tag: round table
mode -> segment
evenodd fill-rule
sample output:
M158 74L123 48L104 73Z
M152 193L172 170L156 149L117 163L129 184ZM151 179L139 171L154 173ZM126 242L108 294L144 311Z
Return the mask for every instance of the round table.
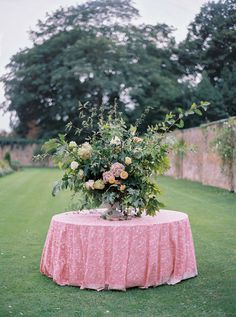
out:
M188 217L185 213L173 211L162 210L155 216L145 216L124 221L110 221L102 219L99 213L90 213L68 212L56 215L52 218L42 255L40 267L41 273L53 279L57 284L78 286L82 289L86 288L99 290L106 289L113 289L124 290L130 287L139 287L146 288L163 284L175 284L183 280L197 275L197 269L193 241Z

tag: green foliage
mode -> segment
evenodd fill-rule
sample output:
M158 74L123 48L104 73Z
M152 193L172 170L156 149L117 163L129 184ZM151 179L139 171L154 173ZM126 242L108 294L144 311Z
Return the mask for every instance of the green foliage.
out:
M13 170L9 164L10 163L6 160L0 160L0 177L4 176L13 172Z
M216 2L212 1L207 3L202 6L199 14L197 14L193 22L189 26L186 40L179 45L178 56L178 61L183 66L186 76L190 75L189 84L192 85L194 78L201 79L200 83L191 89L191 100L196 100L207 99L212 105L212 109L204 116L201 119L197 118L195 122L190 122L189 125L194 124L198 124L203 121L212 121L236 115L235 95L236 93L235 85L236 81L236 65L235 61L236 51L236 36L235 27L236 23L235 4L235 0L221 0Z
M190 25L186 40L182 44L179 48L183 49L180 55L181 62L182 62L186 65L186 69L189 74L196 73L202 73L202 69L207 73L212 83L216 83L221 78L223 69L227 64L230 69L235 61L236 38L235 29L236 16L235 11L235 0L221 0L217 2L208 2L202 6L199 14L197 14L194 20Z
M183 138L181 137L179 138L174 138L173 142L172 151L173 155L174 153L174 163L177 174L176 177L178 178L182 178L183 168L183 161L184 157L188 152L192 152L196 151L196 145L192 144L187 144ZM202 113L200 109L200 113L199 111L198 114Z
M42 144L46 141L44 140L30 139L26 138L14 137L0 137L0 147L3 146L9 145L12 146L17 146L22 147L33 144Z
M11 166L11 154L8 152L6 152L4 156L4 160L8 162L9 166Z
M236 128L233 120L229 120L229 121L224 122L222 127L219 131L218 134L212 143L222 162L222 169L226 171L226 172L233 173L232 169L234 160L235 150L235 146L236 134L235 130Z
M14 170L15 171L19 170L21 166L19 161L17 160L13 160L12 161L10 152L6 152L4 156L4 160L2 162L2 166L0 166L1 169L2 167L2 174L4 175L9 173Z
M236 115L236 88L235 90L236 84L236 63L233 63L233 64L229 66L224 68L222 72L222 77L220 81L219 87L222 93L224 103L228 113L231 117Z
M181 138L177 140L176 141L173 146L173 152L177 155L182 156L188 151L188 147L186 143L183 138Z
M210 103L211 103L212 107L210 107L208 111L203 116L205 120L209 122L213 121L217 119L217 120L228 117L229 113L227 108L224 103L224 100L221 89L220 89L212 84L207 74L203 72L203 76L202 79L198 85L197 86L194 92L194 95L197 101L201 100L207 96ZM198 117L194 119L196 119L200 123L203 119Z
M134 209L136 215L140 215L145 210L147 214L154 215L159 208L164 205L159 201L158 195L160 194L159 186L150 179L153 173L160 174L166 171L169 167L168 160L168 152L170 146L166 137L166 133L176 126L183 127L184 122L183 118L193 114L201 115L202 111L206 110L208 103L202 101L199 105L195 104L191 105L190 109L184 112L180 107L177 114L171 113L167 114L164 121L153 126L149 126L146 132L140 138L137 133L138 125L128 127L125 122L120 113L117 112L116 103L112 110L105 114L105 110L102 106L101 112L97 114L100 119L98 124L94 125L94 121L84 122L79 130L80 135L84 135L84 131L89 130L94 132L85 139L78 146L75 140L68 142L68 135L64 135L60 134L58 138L51 139L42 146L46 154L40 157L45 158L45 155L52 155L54 162L64 173L61 180L55 183L52 193L55 196L59 191L67 188L71 190L75 193L81 193L84 198L84 202L81 201L80 209L84 208L88 208L88 201L93 203L97 206L102 203L114 206L118 203L123 211L128 214L130 208ZM78 128L74 127L72 123L66 124L66 131L71 134L73 129L78 134ZM80 105L80 116L83 117L87 106Z

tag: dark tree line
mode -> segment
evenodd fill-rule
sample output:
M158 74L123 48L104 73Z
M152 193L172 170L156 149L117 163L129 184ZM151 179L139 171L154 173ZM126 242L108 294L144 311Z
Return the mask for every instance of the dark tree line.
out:
M149 106L151 110L146 115L142 128L159 121L167 112L175 110L179 107L187 108L191 102L202 100L211 101L211 107L205 116L188 121L188 126L193 126L205 121L210 121L236 115L236 0L222 0L217 3L210 2L203 6L200 12L190 25L186 39L177 46L172 27L165 24L150 25L146 24L138 25L133 21L140 15L130 0L91 0L84 4L60 9L46 17L45 21L39 21L35 30L30 32L34 47L20 51L12 57L5 74L2 78L5 88L6 101L3 105L5 110L15 112L17 118L13 124L14 129L20 136L27 136L32 128L36 129L39 137L54 136L63 130L66 123L71 120L77 127L81 124L78 114L78 101L88 102L88 107L97 111L102 104L108 107L116 100L119 108L129 122L133 122L143 114Z

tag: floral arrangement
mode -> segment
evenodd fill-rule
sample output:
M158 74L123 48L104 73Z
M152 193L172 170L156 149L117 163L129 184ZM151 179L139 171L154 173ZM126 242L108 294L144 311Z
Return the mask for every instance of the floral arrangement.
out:
M168 153L171 146L166 135L173 127L183 127L183 117L193 113L199 113L201 108L205 110L207 106L207 102L202 102L199 105L193 104L189 110L184 112L180 108L178 114L168 113L164 121L154 126L148 127L147 131L141 137L138 133L138 125L128 127L120 114L113 110L106 117L100 116L96 128L89 137L79 144L73 140L68 140L68 135L59 135L59 138L50 140L44 144L43 148L46 154L51 154L55 162L64 172L61 180L56 183L53 189L53 196L60 190L68 188L75 193L82 193L81 209L88 208L92 201L95 206L103 205L108 207L106 212L103 216L108 219L115 217L119 219L128 219L130 215L139 216L145 211L147 215L154 215L163 205L159 200L160 190L156 182L153 177L156 174L161 174L169 168ZM67 133L73 131L73 125L70 123L66 125ZM82 136L82 128L78 131ZM83 110L81 104L80 116ZM87 126L87 121L83 123Z

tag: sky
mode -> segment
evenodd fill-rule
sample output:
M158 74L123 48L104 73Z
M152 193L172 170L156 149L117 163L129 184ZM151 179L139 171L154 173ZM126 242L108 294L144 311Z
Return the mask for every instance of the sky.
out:
M0 0L0 77L6 72L5 67L10 60L11 56L19 50L32 45L28 34L29 29L34 29L38 19L44 19L46 12L52 12L61 6L65 7L86 2L81 0ZM200 8L208 0L134 0L135 7L139 10L141 17L139 22L151 23L149 24L161 23L165 23L176 28L175 35L177 42L182 41L185 37L187 32L187 28L190 22L194 19L195 15L199 12ZM4 115L2 110L0 110L0 131L3 130L10 131L9 123L10 119L10 115L8 113ZM5 100L3 87L0 82L0 104Z

